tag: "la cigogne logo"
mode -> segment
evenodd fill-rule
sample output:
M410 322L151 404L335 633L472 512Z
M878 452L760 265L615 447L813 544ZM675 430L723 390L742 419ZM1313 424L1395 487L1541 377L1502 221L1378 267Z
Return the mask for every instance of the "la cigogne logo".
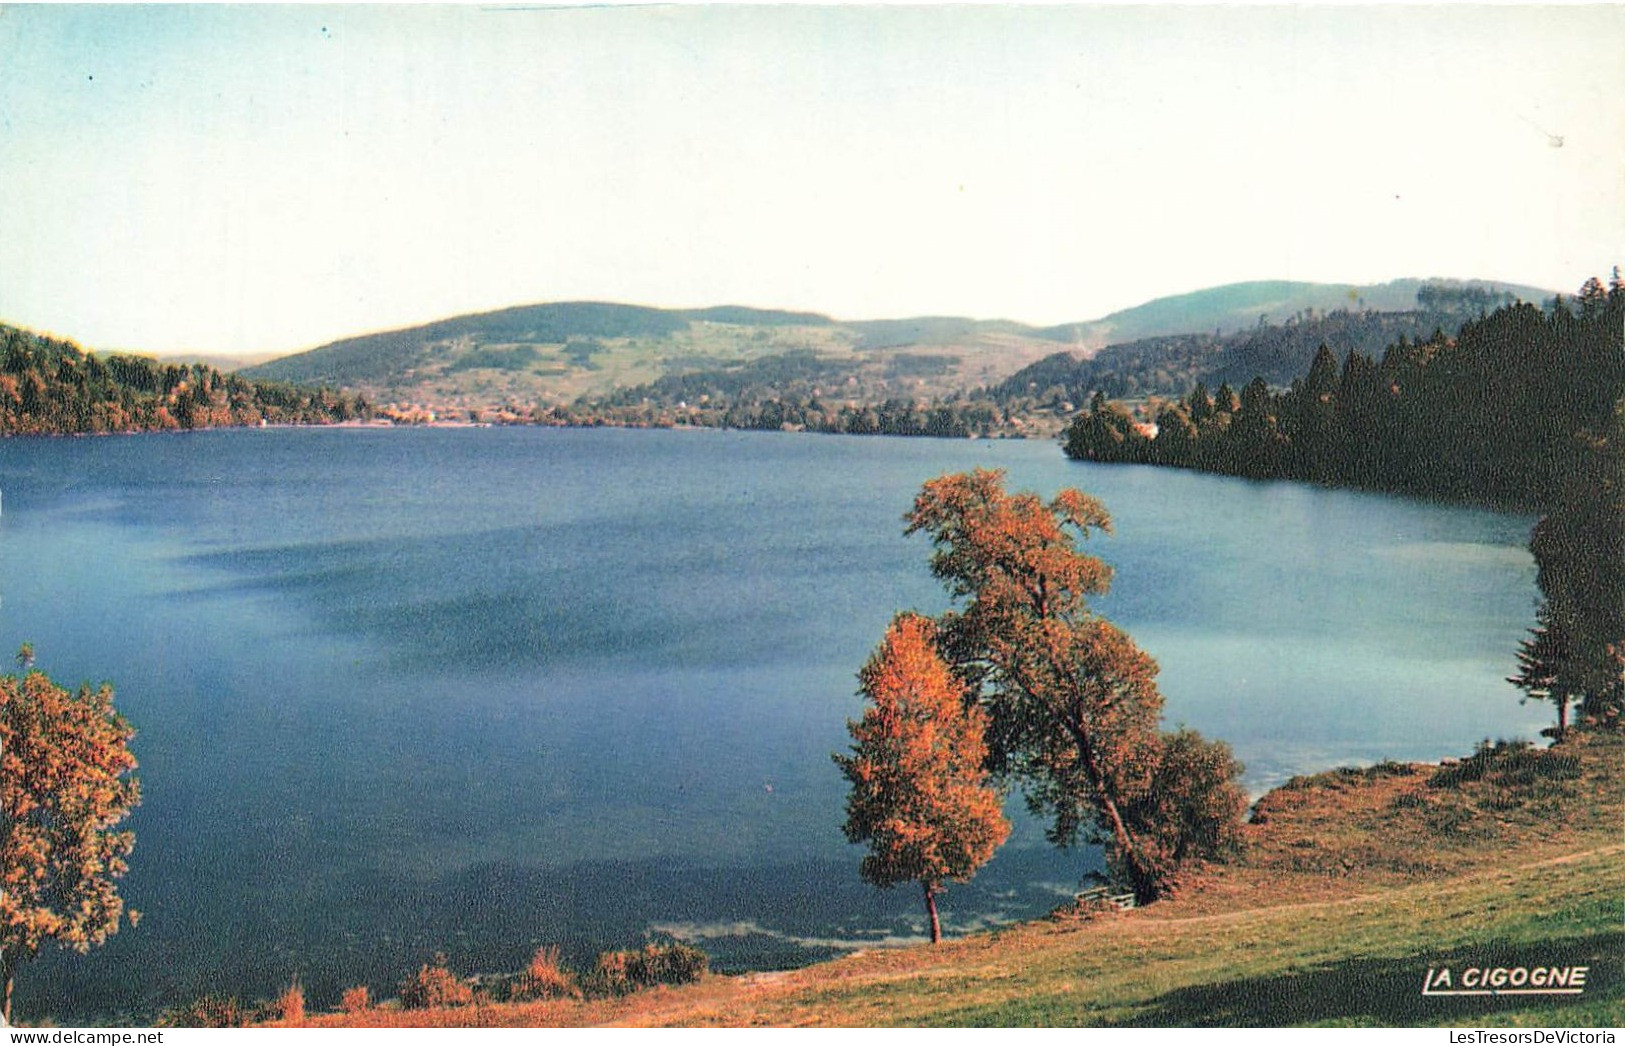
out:
M1578 995L1583 993L1590 970L1590 966L1469 966L1458 970L1449 966L1429 967L1423 982L1422 995L1427 996L1561 995Z

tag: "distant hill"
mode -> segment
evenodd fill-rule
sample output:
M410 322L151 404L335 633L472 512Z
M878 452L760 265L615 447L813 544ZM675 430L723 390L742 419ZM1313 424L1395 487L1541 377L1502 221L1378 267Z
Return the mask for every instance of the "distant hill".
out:
M283 357L285 353L263 352L243 354L231 354L202 351L179 351L157 354L146 351L134 351L102 346L82 350L104 359L116 356L148 359L160 365L190 366L200 364L227 373L268 362Z
M973 340L988 334L1044 338L1043 332L1025 325L1003 320L985 321L962 317L915 317L904 319L853 321L846 325L859 333L859 347L873 349L907 347L918 345L947 345Z
M1183 396L1200 380L1213 389L1226 381L1237 389L1255 376L1280 387L1305 372L1319 346L1325 343L1340 359L1352 350L1379 357L1385 348L1403 338L1416 342L1439 330L1453 334L1462 322L1516 300L1546 302L1555 295L1535 288L1478 281L1402 280L1370 287L1280 283L1240 284L1153 302L1115 316L1130 316L1124 327L1176 324L1180 317L1218 316L1225 307L1237 316L1272 303L1276 311L1262 311L1227 332L1222 323L1195 332L1154 334L1117 342L1098 350L1078 349L1053 354L1018 371L989 390L1001 401L1063 389L1062 399L1081 405L1096 390L1111 398L1136 398L1150 395ZM1319 299L1336 303L1329 310L1310 303ZM1410 298L1388 309L1373 306L1400 302L1406 293ZM1286 305L1296 306L1290 313L1279 314Z
M417 327L345 339L298 355L280 358L242 371L245 376L304 384L373 385L393 383L428 363L455 363L457 346L468 352L487 345L564 344L575 338L662 337L688 328L689 320L674 312L637 306L590 302L571 302L517 307L446 319Z
M1202 333L1230 333L1270 323L1281 324L1289 318L1309 310L1321 314L1337 310L1390 312L1415 310L1419 304L1418 295L1428 288L1458 293L1470 289L1482 291L1484 308L1492 308L1510 297L1541 304L1553 296L1553 292L1529 286L1473 280L1469 281L1406 278L1379 284L1333 284L1284 281L1259 281L1231 284L1157 299L1095 320L1043 328L1035 333L1053 340L1067 342L1086 350L1163 335Z
M817 313L759 309L733 305L679 311L586 301L520 307L452 318L412 328L355 337L244 369L244 376L297 383L338 385L384 400L429 402L468 407L516 401L560 405L585 397L613 397L670 378L705 373L730 386L768 374L817 375L851 401L930 397L988 384L1053 351L1055 345L1020 323L940 317L844 322Z
M760 309L741 306L728 305L682 311L680 315L688 319L726 324L772 326L829 326L836 322L827 316L815 313Z
M842 321L817 313L730 306L677 310L599 302L568 302L528 305L446 319L415 327L354 337L240 370L246 378L343 387L380 401L419 402L469 408L518 403L555 406L590 400L746 385L769 397L775 385L763 376L792 375L806 389L834 402L877 404L889 399L925 399L999 385L1015 392L1010 376L1054 353L1059 342L1084 359L1111 343L1128 343L1128 354L1153 355L1162 350L1142 343L1151 338L1174 339L1168 353L1189 358L1168 373L1200 370L1191 360L1225 349L1217 343L1239 332L1306 322L1339 311L1358 316L1417 310L1419 294L1437 307L1425 311L1447 326L1456 311L1514 296L1543 301L1550 294L1529 287L1411 279L1376 285L1264 282L1236 284L1155 300L1099 319L1041 329L1013 321L944 316ZM1302 369L1296 351L1280 350L1282 374ZM707 380L677 383L665 380L703 373ZM1362 321L1374 337L1389 325ZM1252 365L1244 350L1234 364L1240 371ZM1075 359L1048 363L1051 371L1077 364Z
M1283 386L1304 372L1321 344L1327 345L1340 359L1351 350L1378 356L1401 337L1413 341L1424 339L1437 329L1453 333L1462 318L1448 312L1416 311L1351 313L1342 310L1226 334L1205 333L1156 336L1110 346L1091 355L1068 352L1056 353L1022 369L990 390L997 400L1043 394L1059 387L1068 401L1081 405L1097 390L1112 399L1133 399L1151 395L1184 396L1199 380L1214 388L1228 381L1236 390L1257 375L1272 385Z
M185 366L200 364L228 373L264 363L281 357L275 353L258 353L243 355L231 355L207 353L173 353L156 357L156 362L163 364L173 364ZM106 356L110 353L98 350L97 355ZM125 353L123 355L145 355Z

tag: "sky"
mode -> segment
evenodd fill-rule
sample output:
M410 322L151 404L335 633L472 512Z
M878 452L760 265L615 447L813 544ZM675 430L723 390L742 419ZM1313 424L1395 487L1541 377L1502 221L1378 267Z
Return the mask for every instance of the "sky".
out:
M1625 6L1038 7L26 6L0 6L0 319L98 348L148 352L289 353L351 335L516 304L583 299L675 307L733 304L813 310L848 319L938 314L1052 323L1090 319L1164 295L1257 278L1369 283L1404 277L1476 277L1571 291L1625 258Z

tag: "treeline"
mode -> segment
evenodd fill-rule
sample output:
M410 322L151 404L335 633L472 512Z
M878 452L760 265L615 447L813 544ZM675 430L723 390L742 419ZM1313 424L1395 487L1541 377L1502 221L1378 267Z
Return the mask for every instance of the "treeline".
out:
M51 434L125 432L254 425L261 423L329 423L371 416L371 408L362 397L350 397L324 389L308 389L277 383L251 381L202 364L162 364L150 358L126 355L93 356L71 343L0 324L0 434Z
M1257 478L1282 478L1532 508L1544 512L1531 540L1543 601L1512 681L1533 697L1555 703L1562 732L1571 703L1589 720L1618 726L1625 701L1625 320L1625 284L1617 267L1609 287L1591 278L1572 302L1557 298L1546 311L1519 302L1462 325L1454 339L1440 334L1421 342L1397 341L1378 359L1352 351L1340 362L1322 345L1307 373L1282 391L1255 377L1237 394L1226 384L1213 395L1201 383L1182 399L1152 405L1144 418L1098 394L1064 434L1066 454L1074 459L1168 465Z
M924 404L892 398L875 405L843 405L833 408L819 401L772 398L756 403L737 405L723 413L721 420L724 427L763 430L790 429L836 434L953 438L990 435L1002 430L1007 418L992 404L975 401L956 401Z
M516 407L516 422L573 426L696 427L772 431L801 431L836 434L955 438L1014 434L1020 428L1011 413L988 401L953 398L939 402L920 402L893 398L877 404L828 404L816 396L774 395L731 402L713 400L698 404L662 404L651 402L604 407L592 403L527 412Z
M568 409L553 412L559 423L669 425L876 435L964 437L996 434L1009 428L1009 413L989 400L953 396L931 403L895 397L869 403L835 400L834 392L871 392L874 386L854 361L823 356L812 350L797 350L758 358L737 365L666 375L650 383L616 390L604 396L582 399ZM914 368L948 367L951 358L902 356L888 364L889 377L907 376Z
M1401 337L1379 359L1352 350L1340 361L1322 344L1306 374L1281 390L1256 376L1236 393L1226 382L1214 394L1201 382L1183 398L1154 405L1142 419L1098 393L1066 430L1066 452L1075 459L1153 463L1259 478L1283 478L1533 507L1551 506L1590 451L1584 435L1602 431L1625 388L1625 356L1621 348L1625 290L1617 276L1611 289L1592 279L1572 306L1559 298L1548 311L1521 302L1464 324L1453 339L1441 333L1416 343Z

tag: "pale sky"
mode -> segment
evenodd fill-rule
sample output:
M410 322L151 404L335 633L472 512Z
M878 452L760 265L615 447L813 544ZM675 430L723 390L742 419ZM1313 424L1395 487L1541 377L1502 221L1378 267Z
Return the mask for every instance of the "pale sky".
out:
M815 310L850 319L946 313L1047 323L1087 319L1167 294L1253 278L1365 283L1409 276L1481 277L1571 291L1625 257L1625 7L591 7L587 8L46 6L0 7L0 319L100 347L156 352L292 352L349 335L515 304L582 299L683 307L728 303Z

